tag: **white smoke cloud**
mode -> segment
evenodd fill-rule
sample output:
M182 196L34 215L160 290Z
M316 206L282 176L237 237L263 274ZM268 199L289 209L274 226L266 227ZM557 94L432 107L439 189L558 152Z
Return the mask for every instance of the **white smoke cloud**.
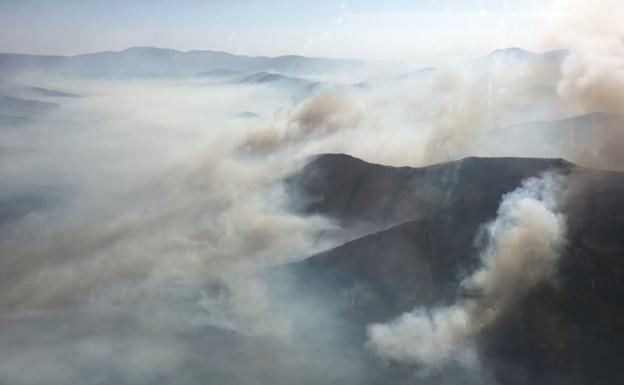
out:
M453 360L468 366L476 366L476 357L470 340L473 329L472 321L466 309L461 306L453 306L429 311L425 309L418 309L404 314L396 320L386 324L375 324L369 327L369 340L368 345L381 357L405 363L417 363L432 369L436 369Z
M157 383L165 377L187 376L176 383L198 383L199 357L212 356L212 367L224 368L224 374L215 376L215 382L230 376L269 372L278 366L269 357L297 349L296 359L285 359L278 365L284 376L309 370L310 352L290 343L293 320L311 309L293 304L290 294L275 298L272 283L255 275L264 268L295 261L326 246L318 234L335 226L328 219L294 213L288 208L283 178L299 168L303 159L286 152L251 158L239 151L251 123L231 118L241 110L252 109L263 114L292 103L287 93L252 87L226 86L206 88L201 84L161 81L107 82L75 82L74 88L88 90L88 97L66 101L53 111L14 130L0 131L2 144L23 150L20 154L27 162L9 156L0 166L2 209L12 204L11 199L33 190L51 201L42 207L26 207L25 215L7 219L1 209L0 248L1 255L0 338L6 348L0 350L0 382L23 384L52 383ZM235 353L245 335L259 344L265 352L243 371L226 355ZM328 360L317 360L319 366L330 367L336 359L336 344L327 344L323 351ZM210 338L233 338L234 344L215 347ZM316 306L317 321L327 313L322 306ZM22 373L29 363L28 376Z
M280 149L285 146L301 146L304 142L321 138L334 134L338 131L351 129L358 126L364 118L364 107L354 93L337 87L328 87L319 90L294 107L287 114L280 110L269 123L253 128L247 133L242 149L253 154L266 154Z
M555 45L566 48L569 52L561 66L561 75L556 88L558 95L576 114L599 113L624 114L624 99L621 90L624 85L624 28L621 21L624 16L624 5L620 1L602 0L595 1L581 0L561 0L555 4L552 12L559 16L552 23L547 34L541 37L546 44ZM566 156L581 164L599 168L620 169L624 166L624 160L619 149L624 145L624 131L621 122L616 125L605 123L587 129L585 135L591 139L584 139L586 145L579 148L564 150Z
M551 174L546 174L541 177L528 179L521 187L503 197L496 219L486 226L487 245L481 254L481 267L461 283L462 287L476 293L476 297L462 300L450 306L431 309L416 309L387 324L374 324L369 327L369 347L382 358L419 365L428 370L435 370L453 362L469 367L474 367L478 365L474 340L478 332L492 323L536 285L555 276L559 255L566 242L566 219L559 211L558 201L561 196L562 182L561 177Z
M624 112L624 99L619 91L624 83L624 39L624 28L620 23L624 10L622 3L605 0L596 1L568 0L556 4L554 13L561 15L548 37L571 51L562 65L562 75L557 88L559 95L569 102L581 112Z
M400 166L404 165L421 166L482 154L482 140L494 129L526 120L560 117L558 109L547 104L542 108L535 108L534 88L552 81L552 64L525 58L488 57L479 64L455 65L441 68L431 72L407 76L405 79L374 82L363 88L328 85L288 109L282 109L250 127L241 148L245 153L259 155L287 150L298 156L329 152L343 152L374 162ZM507 143L511 155L518 143Z
M323 307L289 306L277 313L268 286L252 275L262 268L296 260L328 246L320 235L335 226L328 219L295 214L288 209L282 179L299 168L307 155L330 152L346 153L380 164L420 166L475 155L487 155L481 142L494 130L521 121L559 119L592 111L624 112L620 10L618 2L564 2L565 10L574 22L558 25L558 42L572 50L559 70L549 61L489 59L355 87L329 85L297 101L291 93L267 87L213 85L194 80L156 81L55 81L65 89L86 95L14 130L0 130L1 146L20 153L0 152L0 198L59 185L68 190L63 199L48 208L34 210L0 231L0 321L14 337L14 355L0 351L0 379L12 383L36 383L55 376L62 382L80 382L75 369L90 368L117 355L111 365L136 382L152 381L165 372L174 373L196 354L179 334L198 333L210 325L246 335L289 339L292 326L301 314L324 313ZM468 367L478 365L474 334L494 321L530 289L555 274L558 253L565 242L565 223L558 206L560 178L548 176L530 181L503 199L497 219L486 228L489 243L481 255L483 267L461 283L463 288L480 296L438 309L417 309L388 324L370 326L370 346L383 358L437 368L453 361ZM621 165L624 141L621 130L601 138L603 144L592 165ZM97 318L97 332L57 334L36 324L39 319L75 326L83 325L85 313ZM134 312L142 315L130 321L128 336L110 338L106 324ZM525 135L495 145L507 156L521 155L522 144L531 142ZM43 361L41 355L51 358L46 367L22 377L23 361ZM46 330L51 342L44 351L35 340L35 330ZM556 149L548 155L587 159L583 154ZM245 120L230 119L242 111L251 111L259 116ZM119 355L125 341L135 342L136 349ZM56 316L76 307L77 311L58 322ZM82 358L73 364L57 358L69 355ZM24 331L12 333L17 322L29 325ZM338 355L333 351L322 351L330 361Z

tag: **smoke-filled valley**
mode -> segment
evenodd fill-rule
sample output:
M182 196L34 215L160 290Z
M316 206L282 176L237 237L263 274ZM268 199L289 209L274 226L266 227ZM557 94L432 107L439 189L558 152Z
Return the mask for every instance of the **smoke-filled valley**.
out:
M539 37L550 49L539 52L504 47L483 56L420 69L380 61L281 56L246 56L214 51L184 51L145 47L73 56L0 54L0 384L417 384L617 384L624 360L624 276L624 103L622 98L624 53L617 16L621 6L562 1L567 16ZM597 22L577 22L580 13Z

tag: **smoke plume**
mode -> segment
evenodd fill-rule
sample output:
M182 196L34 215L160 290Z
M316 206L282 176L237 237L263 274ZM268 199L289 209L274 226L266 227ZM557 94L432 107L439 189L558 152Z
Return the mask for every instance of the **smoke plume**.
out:
M276 113L272 121L262 126L253 128L247 134L241 149L253 154L266 154L280 149L285 146L301 146L303 142L318 139L335 133L335 131L346 130L357 127L364 117L363 107L356 96L344 89L328 87L320 90L302 101L285 114L282 110Z
M624 168L624 92L623 6L617 1L562 1L549 38L552 48L566 48L565 52L542 55L515 49L493 53L474 61L346 85L326 84L312 92L308 89L194 79L81 79L52 78L43 71L34 77L20 76L20 81L80 94L85 97L32 96L39 87L25 87L32 94L4 97L4 84L0 89L0 333L0 381L13 384L65 383L322 383L320 372L343 384L346 378L357 384L361 362L346 354L338 324L326 303L296 303L288 281L275 293L274 281L259 276L265 269L294 261L334 245L322 237L337 226L329 219L290 211L283 179L300 169L307 156L327 152L346 153L372 162L398 166L423 166L470 156L559 156L594 167ZM485 227L486 245L480 253L481 267L460 283L461 291L471 294L448 306L430 309L418 308L386 324L370 325L368 346L381 357L434 370L453 363L472 368L479 365L477 342L479 332L493 323L531 289L556 275L558 255L565 245L566 223L558 204L566 181L555 174L529 180L502 200L496 219ZM555 131L552 143L520 129L517 136L497 135L522 122L555 122L589 113L610 113L615 124L586 129L580 139L564 131ZM225 373L203 373L204 360ZM309 332L298 340L292 339L297 326ZM279 382L274 378L277 365L282 370ZM254 348L239 338L252 337ZM40 98L47 103L33 103L26 98ZM245 110L247 119L233 119Z
M369 347L382 358L419 365L426 369L434 370L454 362L467 367L474 367L478 364L475 341L478 332L492 323L536 285L552 277L556 273L557 261L565 243L566 226L565 218L559 211L558 202L563 182L560 176L545 173L542 177L528 179L516 190L504 196L499 208L497 218L486 226L487 245L480 255L481 267L461 282L462 288L474 293L474 297L465 299L446 307L430 309L416 309L386 324L374 324L369 327Z
M561 46L568 48L569 52L561 66L561 76L557 85L557 94L580 114L603 113L620 114L624 113L624 97L621 91L624 86L624 28L620 22L624 16L624 7L621 2L605 0L599 1L570 0L559 2L555 7L555 13L562 15L548 37ZM617 125L608 124L595 128L591 134L597 143L594 149L583 149L572 152L569 156L580 163L601 168L621 169L624 165L624 158L620 150L624 144L624 128L621 117Z
M322 346L292 342L292 325L329 324L329 311L321 304L295 304L287 279L276 283L259 276L265 268L294 261L326 246L318 234L334 226L329 219L294 213L287 208L283 178L299 168L301 160L287 151L261 157L249 157L239 153L250 123L231 118L242 109L253 109L263 114L291 103L288 93L237 86L205 87L165 81L131 82L63 80L66 87L80 90L87 97L61 101L56 108L29 120L15 130L4 129L0 134L3 145L14 149L0 166L3 187L0 191L1 319L0 382L19 384L106 383L198 383L211 382L250 383L262 376L272 377L280 370L279 383L295 378L313 379L317 370L356 379L355 360L340 360L339 343L339 332L298 334L302 340L328 342ZM33 195L20 213L5 216L5 208L14 206L14 198ZM205 359L222 372L205 373ZM247 355L236 351L250 344L254 347ZM314 306L315 320L300 315L311 313ZM277 366L272 357L284 355ZM338 361L345 365L330 369ZM249 362L243 370L238 363Z

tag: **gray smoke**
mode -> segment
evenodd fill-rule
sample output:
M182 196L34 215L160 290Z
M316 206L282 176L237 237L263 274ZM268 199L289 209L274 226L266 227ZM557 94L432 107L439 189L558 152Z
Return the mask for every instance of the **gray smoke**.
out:
M270 122L252 129L247 133L242 149L253 154L264 154L276 151L285 146L301 146L302 142L314 140L333 134L339 130L347 130L358 126L364 116L363 107L354 94L337 87L328 87L321 89L302 101L286 113L279 111Z
M555 6L556 12L562 15L561 19L552 29L547 37L555 42L569 49L569 53L561 66L561 76L557 84L557 94L579 113L601 113L620 114L624 113L624 97L621 90L624 85L624 29L620 21L624 15L624 7L621 2L605 0L597 1L575 0L559 1ZM606 123L589 133L593 140L586 141L597 143L594 148L578 149L567 154L572 159L582 164L599 168L621 169L624 165L624 159L621 149L624 144L624 127L621 117L616 125Z
M556 272L558 258L566 242L566 229L565 218L559 211L558 201L561 195L562 178L553 174L546 174L539 178L532 178L524 182L520 188L504 196L499 208L497 218L486 226L487 246L481 253L481 267L461 283L461 287L477 293L477 297L462 300L450 306L431 309L416 309L386 324L374 324L369 327L369 347L381 357L405 363L417 364L428 370L436 370L454 361L469 368L478 365L474 339L479 331L491 324L536 285L553 277Z
M151 80L71 80L41 76L20 81L84 95L83 99L44 99L57 106L5 99L16 105L1 104L0 118L0 346L0 381L13 384L62 383L280 383L309 383L322 373L340 383L350 378L356 384L362 363L346 354L340 328L327 303L295 303L288 280L276 286L276 277L263 277L264 269L291 262L329 247L322 235L336 227L330 219L291 212L282 179L299 169L308 155L331 152L347 153L379 164L420 166L475 155L486 155L522 156L536 144L529 133L483 145L495 133L519 122L559 120L590 112L624 113L621 4L614 2L562 2L567 18L555 24L556 47L570 50L561 63L545 57L492 55L473 62L348 86L327 84L311 94L263 85L225 85L199 79ZM388 324L371 325L369 347L384 358L435 369L454 361L471 368L479 365L475 337L537 284L554 276L559 253L565 244L565 223L558 202L565 181L553 174L530 180L502 200L497 219L485 227L489 242L481 254L482 267L461 283L462 289L477 295L447 307L415 310ZM597 147L571 151L556 143L535 156L561 156L593 166L615 168L624 166L622 125L587 133ZM201 373L206 362L224 369L224 373ZM250 111L250 119L232 119L243 111ZM295 327L309 331L296 339Z
M265 279L262 273L265 268L292 262L327 246L318 234L335 226L324 218L290 212L282 179L301 167L302 158L292 158L289 152L253 158L239 152L250 123L230 118L243 108L265 113L291 103L288 93L240 86L205 87L201 84L153 80L129 82L63 80L66 89L80 90L86 97L59 101L56 108L22 123L18 128L0 130L2 145L11 148L0 167L3 186L0 192L1 316L0 382L19 384L108 383L202 383L206 381L250 383L265 376L264 382L284 383L295 377L309 383L318 370L347 378L357 378L356 360L341 359L340 331L319 333L310 326L293 341L292 325L332 325L330 311L321 303L295 304L289 280ZM12 207L21 210L14 215L4 215ZM20 206L18 199L34 196ZM315 317L304 317L314 309ZM215 367L222 371L205 373Z

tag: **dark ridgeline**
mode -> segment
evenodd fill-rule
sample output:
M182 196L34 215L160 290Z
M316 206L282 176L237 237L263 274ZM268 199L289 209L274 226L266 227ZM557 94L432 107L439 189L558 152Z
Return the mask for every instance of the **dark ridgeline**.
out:
M568 218L569 243L560 262L558 280L534 287L523 300L477 336L481 357L497 384L523 385L544 384L615 384L624 364L624 241L624 174L585 169L560 159L471 158L423 168L393 167L371 164L346 155L321 155L311 160L299 173L286 179L299 210L334 217L350 233L369 232L343 245L267 273L275 286L274 313L288 312L291 305L331 316L318 320L319 314L295 314L292 344L285 346L269 337L254 337L211 326L187 335L193 359L183 364L189 377L175 379L178 383L343 384L458 384L483 384L483 377L469 378L460 368L449 367L426 378L415 377L415 367L380 363L365 347L367 324L388 321L418 306L432 307L451 303L468 294L459 290L459 281L478 265L478 236L483 224L494 219L503 195L516 189L524 179L551 170L571 175L576 182L563 209ZM18 201L8 199L10 190L0 201L0 225L11 223L35 209L55 204L33 195Z
M370 164L350 156L333 154L316 157L298 174L288 179L288 183L299 198L299 210L335 217L347 230L365 223L370 234L290 266L299 278L302 292L326 298L352 327L352 332L359 344L365 341L365 326L372 322L387 321L417 306L429 307L451 303L464 294L458 291L459 281L477 266L478 247L475 243L482 225L495 218L502 195L518 187L525 178L550 170L573 175L574 193L565 205L564 211L568 218L569 243L560 262L558 280L554 283L544 283L533 289L520 303L478 336L479 347L485 362L500 384L615 384L624 363L624 263L624 174L584 169L560 159L472 158L424 168L392 167ZM371 372L371 381L381 383L411 383L410 371L398 364ZM444 374L427 379L426 383L445 383Z
M439 211L463 202L478 205L477 210L491 217L495 213L502 195L515 189L526 178L550 169L570 170L575 166L561 159L495 158L472 158L420 168L394 167L372 164L344 154L327 154L315 158L298 174L287 179L296 195L298 209L311 213L325 214L336 218L344 226L349 228L367 223L380 228L431 216Z

